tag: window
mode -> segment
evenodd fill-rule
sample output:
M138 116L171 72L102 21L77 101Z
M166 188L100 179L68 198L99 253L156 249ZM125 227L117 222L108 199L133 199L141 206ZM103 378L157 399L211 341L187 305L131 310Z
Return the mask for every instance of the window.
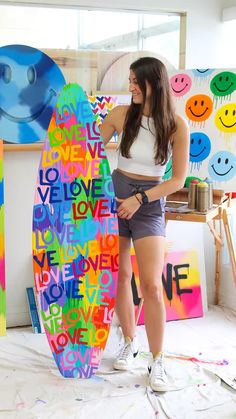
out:
M130 51L147 51L164 56L172 66L178 68L179 62L180 26L181 20L178 14L152 14L136 12L96 11L70 9L37 7L13 6L0 5L0 46L16 43L28 45L40 49L63 49L129 52Z
M180 58L183 62L184 47L181 41L183 32L182 28L183 16L175 13L162 14L137 11L132 12L91 10L54 7L48 7L0 5L0 46L12 44L23 44L43 51L53 59L60 68L67 83L78 82L89 95L93 96L106 94L119 96L120 103L126 103L131 99L128 93L128 70L131 63L141 56L155 56L163 61L169 69L179 68Z

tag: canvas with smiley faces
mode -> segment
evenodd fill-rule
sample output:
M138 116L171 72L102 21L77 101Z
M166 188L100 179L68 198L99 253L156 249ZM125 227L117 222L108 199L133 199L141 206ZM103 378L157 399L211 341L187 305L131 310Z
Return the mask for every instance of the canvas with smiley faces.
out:
M0 101L0 136L4 141L4 143L17 144L28 144L36 142L44 141L48 127L57 99L58 94L66 82L63 74L55 62L47 55L38 49L24 45L5 45L0 48L0 86L1 90Z
M212 179L214 189L220 189L235 192L236 170L236 74L235 69L195 69L193 70L183 70L176 72L169 72L170 76L170 83L175 102L176 111L188 119L191 131L189 157L189 177L194 177L202 179L208 178Z

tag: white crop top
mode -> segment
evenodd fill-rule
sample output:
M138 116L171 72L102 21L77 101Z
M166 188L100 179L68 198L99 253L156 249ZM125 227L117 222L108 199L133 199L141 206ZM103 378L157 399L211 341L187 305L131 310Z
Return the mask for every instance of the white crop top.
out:
M130 149L130 158L123 157L119 151L117 168L131 173L155 177L163 176L166 168L166 164L164 165L155 164L154 155L155 157L155 138L153 134L154 132L154 123L152 118L149 118L149 126L148 123L148 118L144 116L142 118L142 124L140 127L139 132L137 137L133 143ZM120 142L122 134L121 132L118 142ZM170 152L169 155L170 158Z

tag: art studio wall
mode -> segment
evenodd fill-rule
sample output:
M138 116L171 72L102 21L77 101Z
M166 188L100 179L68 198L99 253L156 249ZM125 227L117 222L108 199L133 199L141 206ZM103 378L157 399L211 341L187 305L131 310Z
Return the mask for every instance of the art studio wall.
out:
M7 291L7 325L11 326L30 323L25 295L25 287L32 285L31 231L32 207L36 177L39 162L40 152L36 151L18 152L5 153L4 160L5 206L5 244ZM190 0L187 6L185 1L179 0L174 3L175 10L188 11L187 24L186 68L236 67L236 63L230 62L231 57L224 57L221 14L223 2L210 0L206 4L204 0L197 2ZM214 300L214 249L213 238L204 227L206 266L207 300L210 305ZM119 7L134 9L140 7L143 11L143 3L131 0L121 0L117 6L106 0L99 1L80 1L81 6L92 6L112 8ZM173 1L160 1L148 0L145 4L145 9L154 10L158 9L173 10ZM231 287L228 292L224 292L224 305L232 304L232 293L236 290ZM112 169L116 166L116 154L114 150L108 150L108 157ZM230 271L227 271L227 283L232 283L230 276Z

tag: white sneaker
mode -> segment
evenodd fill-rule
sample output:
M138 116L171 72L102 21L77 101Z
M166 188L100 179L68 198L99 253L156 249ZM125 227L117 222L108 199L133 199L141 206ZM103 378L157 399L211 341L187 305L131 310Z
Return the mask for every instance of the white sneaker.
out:
M132 365L135 358L138 354L139 350L137 337L134 337L132 341L128 336L127 338L126 336L124 345L119 354L113 364L113 368L117 370L129 370Z
M148 369L150 376L150 386L154 392L155 391L164 392L168 390L168 380L165 372L164 365L164 357L163 353L155 359L153 361L152 365L148 367Z

